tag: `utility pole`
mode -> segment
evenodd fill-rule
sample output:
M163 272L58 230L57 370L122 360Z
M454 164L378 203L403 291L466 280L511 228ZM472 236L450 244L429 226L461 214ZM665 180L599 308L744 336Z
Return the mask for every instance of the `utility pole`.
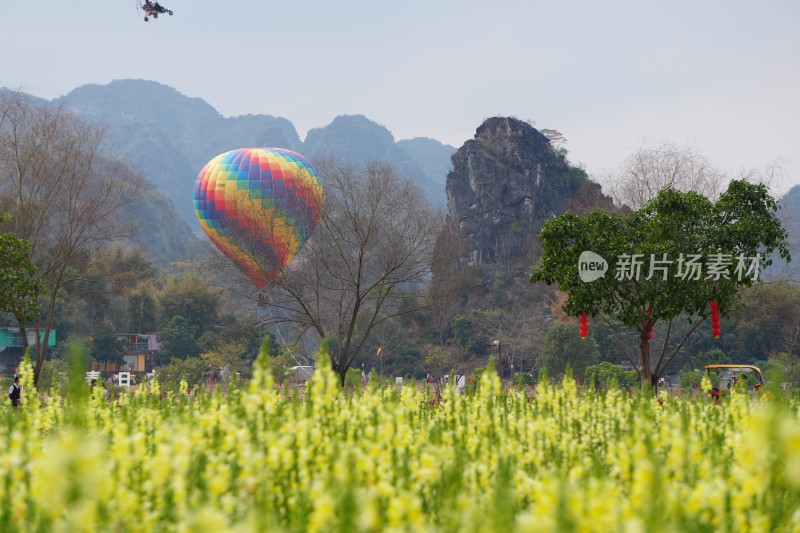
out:
M498 347L498 355L497 372L502 384L503 377L502 358L502 344L500 340L496 340L491 343Z

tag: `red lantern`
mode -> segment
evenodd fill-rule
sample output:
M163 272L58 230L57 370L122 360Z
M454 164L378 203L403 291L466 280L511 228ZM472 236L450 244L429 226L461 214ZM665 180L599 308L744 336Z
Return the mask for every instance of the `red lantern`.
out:
M580 335L584 341L587 336L588 334L588 318L585 312L582 311L580 319Z
M712 333L714 337L718 339L720 337L721 333L720 318L718 308L718 303L715 301L710 301L710 309L712 329Z

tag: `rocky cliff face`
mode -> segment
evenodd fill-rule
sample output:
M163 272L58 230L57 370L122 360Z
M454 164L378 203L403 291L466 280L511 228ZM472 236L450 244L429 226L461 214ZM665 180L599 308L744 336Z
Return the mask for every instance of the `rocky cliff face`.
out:
M600 186L590 181L582 169L570 166L564 156L553 147L548 138L527 123L516 119L495 117L487 120L476 130L475 138L466 142L452 157L453 169L447 176L446 187L450 222L455 225L466 243L467 255L461 259L471 265L485 265L495 263L509 263L527 256L543 223L567 211L585 214L596 208L614 210L613 202L600 191Z

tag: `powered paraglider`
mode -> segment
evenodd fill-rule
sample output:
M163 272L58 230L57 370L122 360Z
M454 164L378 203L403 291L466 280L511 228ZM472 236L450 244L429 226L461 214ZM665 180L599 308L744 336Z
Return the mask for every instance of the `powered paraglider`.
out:
M173 15L173 11L160 5L158 1L144 0L136 0L137 12L139 12L140 16L143 15L144 21L148 21L150 17L157 19L159 14L164 14Z

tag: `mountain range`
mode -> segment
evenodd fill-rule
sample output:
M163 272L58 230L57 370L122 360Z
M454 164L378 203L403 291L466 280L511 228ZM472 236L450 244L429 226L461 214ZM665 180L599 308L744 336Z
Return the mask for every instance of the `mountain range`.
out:
M332 156L340 162L359 166L378 160L391 163L421 186L431 204L443 208L449 203L445 183L454 170L453 159L458 149L429 138L397 140L387 128L361 115L339 115L328 125L310 130L303 140L289 119L264 114L224 117L203 99L189 97L166 85L146 80L117 80L105 85L91 84L84 85L51 102L63 106L80 117L105 127L107 153L137 167L148 181L140 197L120 215L138 230L130 240L143 247L162 265L188 257L200 230L193 208L193 190L195 179L205 163L220 153L241 147L270 146L286 148L300 152L313 160ZM800 185L781 198L782 216L789 232L794 257L800 256L800 232L795 227L800 208ZM794 279L794 268L773 268ZM457 215L456 205L450 205L451 217ZM466 149L475 141L469 139L459 151ZM501 194L496 199L501 205L507 195ZM507 120L498 131L509 128ZM478 133L487 127L488 123L478 127ZM599 186L593 195L600 195Z
M402 174L417 181L433 205L442 206L446 204L445 179L450 167L450 156L456 149L432 139L422 138L397 141L389 130L361 115L338 116L327 126L310 130L303 141L289 119L264 114L224 117L203 99L188 97L165 85L145 80L118 80L105 85L88 84L77 88L56 101L79 116L105 126L110 153L138 167L150 181L172 201L181 219L195 231L200 229L194 213L192 197L195 179L205 163L220 153L243 147L268 146L287 148L301 153L311 159L332 156L342 163L359 165L378 160L394 164Z

